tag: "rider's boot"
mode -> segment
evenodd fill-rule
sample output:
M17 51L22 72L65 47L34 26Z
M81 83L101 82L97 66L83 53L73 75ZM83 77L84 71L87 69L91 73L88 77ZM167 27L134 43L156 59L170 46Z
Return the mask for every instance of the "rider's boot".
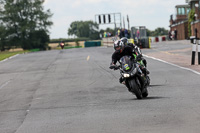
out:
M145 76L149 74L151 73L147 70L147 68L140 66L140 68L145 75Z

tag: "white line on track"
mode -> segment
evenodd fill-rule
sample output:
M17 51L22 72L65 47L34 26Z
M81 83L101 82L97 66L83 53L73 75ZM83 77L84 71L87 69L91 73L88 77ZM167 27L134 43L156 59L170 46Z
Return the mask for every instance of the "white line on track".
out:
M90 57L88 54L87 61L89 61Z
M0 86L0 90L1 89L7 85L9 84L10 80L6 82Z
M200 72L198 72L189 68L183 67L180 66L172 63L170 63L166 61L153 57L145 55L144 54L145 57L153 59L164 63L169 64L176 67L186 70L190 71L196 74L200 75Z

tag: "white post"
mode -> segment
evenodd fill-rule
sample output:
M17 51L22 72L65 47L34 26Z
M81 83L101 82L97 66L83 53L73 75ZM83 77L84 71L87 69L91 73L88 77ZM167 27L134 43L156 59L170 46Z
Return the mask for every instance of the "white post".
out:
M197 40L195 39L193 40L192 51L192 56L191 65L195 65L195 56L196 50L196 46L197 42L196 44Z
M199 39L198 48L198 65L200 65L200 41Z

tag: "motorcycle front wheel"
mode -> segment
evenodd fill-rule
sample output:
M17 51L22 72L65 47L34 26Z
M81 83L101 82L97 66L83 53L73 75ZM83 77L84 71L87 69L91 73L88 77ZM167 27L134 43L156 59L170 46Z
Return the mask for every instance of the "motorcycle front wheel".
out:
M142 93L137 83L136 84L136 80L139 80L137 79L132 79L128 81L129 85L131 89L131 92L135 94L137 98L138 99L142 99Z

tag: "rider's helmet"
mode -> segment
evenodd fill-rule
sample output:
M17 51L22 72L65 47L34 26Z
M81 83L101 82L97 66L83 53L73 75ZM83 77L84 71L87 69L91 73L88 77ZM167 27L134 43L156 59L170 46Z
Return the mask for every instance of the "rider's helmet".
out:
M118 40L114 42L114 49L119 52L121 53L122 52L124 48L124 43L120 40Z
M124 37L120 39L124 44L124 45L128 45L129 41L128 42L128 38Z

